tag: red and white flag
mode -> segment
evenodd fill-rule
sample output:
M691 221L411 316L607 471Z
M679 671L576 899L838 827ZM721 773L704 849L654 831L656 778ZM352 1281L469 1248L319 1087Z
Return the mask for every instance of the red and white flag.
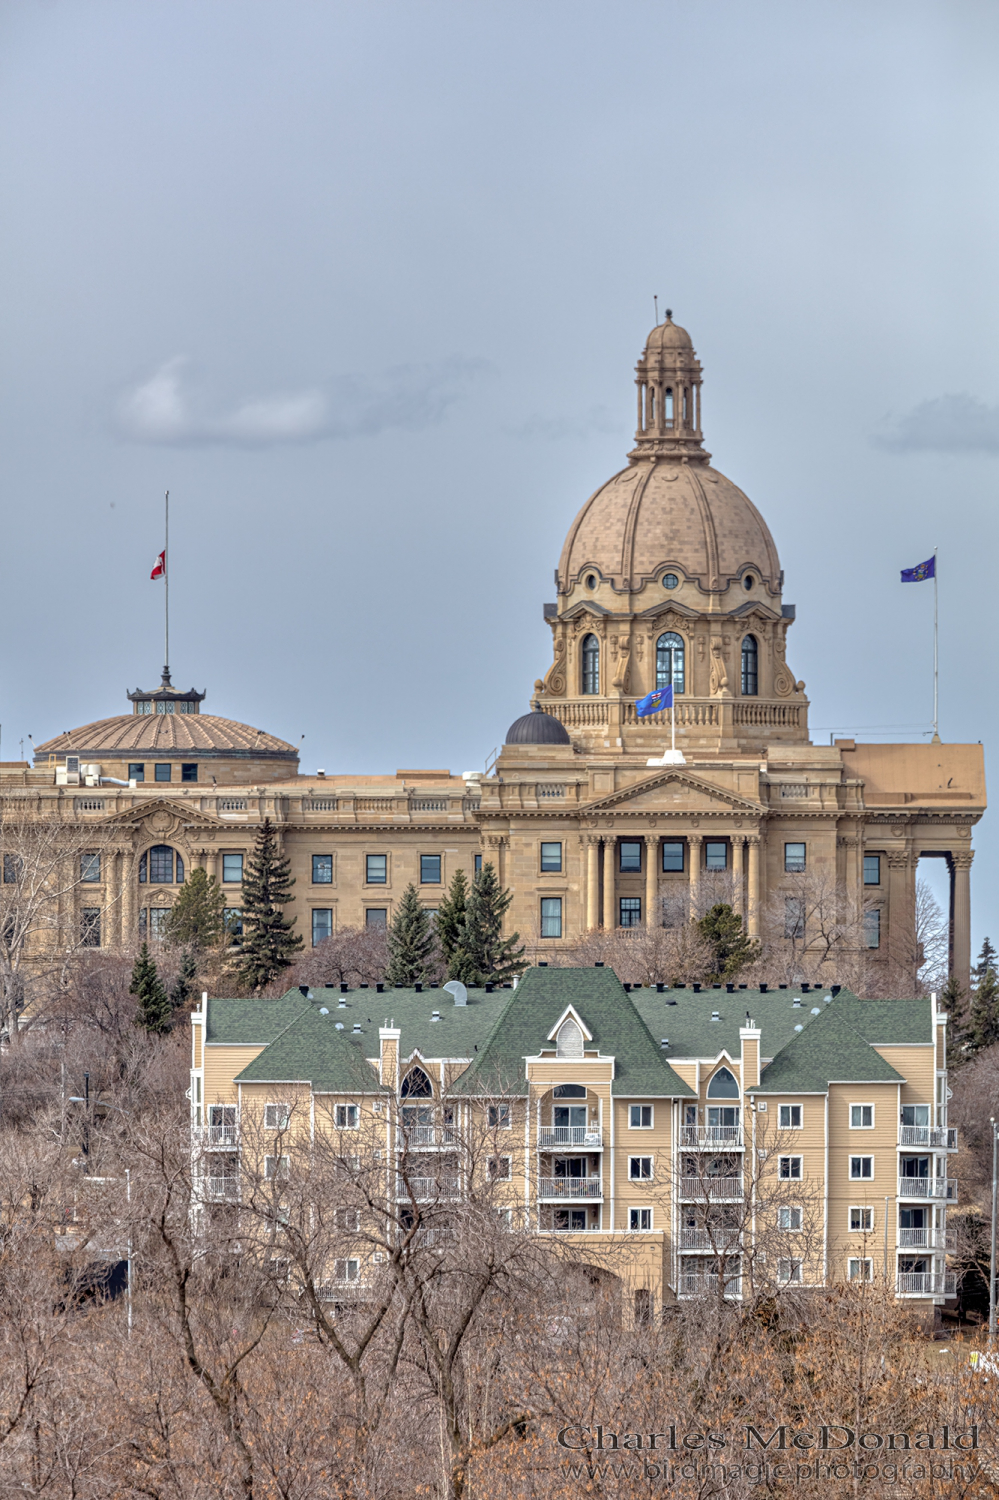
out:
M166 571L166 550L159 552L150 575L150 579L155 579L165 575Z

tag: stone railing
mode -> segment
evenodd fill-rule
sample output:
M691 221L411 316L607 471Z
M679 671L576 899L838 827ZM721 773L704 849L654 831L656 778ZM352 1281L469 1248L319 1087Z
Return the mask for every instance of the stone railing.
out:
M677 699L674 705L675 722L678 730L710 728L719 728L721 721L719 702L715 701ZM670 710L638 719L635 703L631 702L624 705L623 723L627 727L651 725L668 728L670 721Z
M733 704L733 722L737 726L798 729L802 722L802 706L791 703L739 700Z
M338 808L338 800L334 797L313 797L303 797L302 808L303 812L336 812Z

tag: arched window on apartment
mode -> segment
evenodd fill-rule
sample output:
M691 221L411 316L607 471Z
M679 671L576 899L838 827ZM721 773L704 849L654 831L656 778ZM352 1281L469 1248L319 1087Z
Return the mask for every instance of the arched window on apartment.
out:
M739 1098L739 1089L737 1081L731 1071L726 1067L721 1067L711 1079L707 1089L707 1098Z
M584 1054L583 1044L584 1040L582 1030L576 1021L569 1016L562 1024L557 1034L556 1041L556 1055L560 1058L582 1059Z
M413 1066L403 1078L400 1093L402 1098L433 1098L433 1087L427 1074L419 1066Z

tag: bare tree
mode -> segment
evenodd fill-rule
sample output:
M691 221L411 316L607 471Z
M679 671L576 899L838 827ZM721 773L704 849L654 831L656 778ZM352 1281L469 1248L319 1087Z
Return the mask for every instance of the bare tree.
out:
M382 978L387 962L387 942L385 929L362 927L347 927L338 930L320 943L294 965L282 978L282 987L302 984L319 985L337 983L357 984L372 983Z

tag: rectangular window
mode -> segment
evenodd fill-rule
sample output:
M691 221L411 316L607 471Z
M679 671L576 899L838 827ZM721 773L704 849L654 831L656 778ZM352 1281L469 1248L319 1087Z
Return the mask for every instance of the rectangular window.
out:
M906 1126L929 1127L929 1105L903 1105L901 1111L901 1123Z
M805 934L805 904L803 898L795 896L784 898L784 939L803 939Z
M243 935L242 909L227 907L223 909L223 919L226 932L235 937Z
M441 855L420 855L420 883L425 884L441 884Z
M619 926L624 927L637 927L641 925L641 899L636 897L621 897L619 901Z
M684 872L684 844L680 841L665 841L662 846L662 868L664 872Z
M848 1280L853 1281L871 1282L873 1278L873 1264L871 1258L849 1258L848 1263Z
M286 1103L266 1103L264 1111L264 1125L266 1129L286 1129L290 1121L290 1106Z
M540 903L541 915L541 938L562 938L562 898L542 898Z
M880 945L880 909L872 909L863 913L863 921L864 941L868 949L878 949Z
M629 1179L634 1181L639 1180L644 1181L652 1179L652 1156L630 1156L629 1161Z
M99 883L101 879L101 857L99 853L85 853L80 855L80 880L84 883Z
M799 1284L802 1279L802 1264L800 1260L787 1258L778 1260L778 1280L785 1284Z
M873 1156L850 1156L850 1170L849 1175L852 1180L873 1180Z
M852 1104L850 1108L850 1126L854 1129L870 1129L874 1127L874 1106L870 1104Z
M554 1230L570 1231L587 1229L586 1221L587 1213L585 1209L557 1209L553 1211L552 1226Z
M365 913L365 927L375 929L383 929L387 928L387 908L368 908Z
M287 1180L290 1175L290 1159L288 1155L272 1156L268 1155L264 1157L265 1171L265 1180Z
M778 1210L778 1226L780 1230L790 1232L797 1232L802 1230L802 1208L798 1206L781 1206Z
M540 850L540 868L542 873L562 873L562 842L542 842Z
M354 1104L337 1104L335 1108L335 1125L337 1129L357 1129L359 1120L359 1107Z
M489 1128L512 1128L512 1123L511 1109L509 1104L488 1105L487 1115Z
M169 916L169 908L151 908L149 912L149 935L153 940L165 940L167 924Z
M779 1156L779 1177L783 1180L802 1180L802 1159L800 1155Z
M649 1208L630 1208L629 1213L629 1229L633 1231L651 1231L653 1227L653 1210Z
M724 871L727 867L728 844L725 842L705 841L705 869L713 871Z
M312 909L312 943L313 947L324 941L332 935L332 909Z
M81 912L81 921L80 938L81 946L99 948L101 944L101 912L99 908L83 908Z
M481 873L483 861L483 856L480 854L475 854L474 859L474 873L476 874Z
M3 854L3 883L8 884L15 884L20 880L23 869L23 862L19 855L13 854Z
M621 841L619 845L619 872L624 873L640 873L642 866L642 844L638 841Z
M332 884L333 876L333 858L331 854L312 855L312 884Z
M334 1225L336 1229L349 1232L357 1232L360 1227L360 1212L358 1208L346 1207L334 1208Z
M348 1283L358 1281L360 1272L360 1260L355 1258L336 1258L334 1262L334 1279L339 1282Z
M169 782L171 779L171 772L172 768L170 763L157 763L154 767L154 778L156 782Z
M864 854L863 859L863 885L868 886L879 886L881 882L880 867L880 855L874 854Z
M634 1105L629 1106L629 1127L644 1129L652 1128L653 1122L653 1107L649 1105Z
M511 1158L507 1156L493 1156L488 1159L488 1172L491 1180L509 1180L511 1176Z
M128 763L128 779L138 782L144 782L144 763Z
M198 780L198 763L181 763L181 779L182 783L196 783Z
M802 1106L798 1104L780 1104L779 1109L779 1129L800 1129L802 1125Z
M222 875L223 883L241 883L243 879L243 863L244 857L242 853L222 853Z
M365 878L367 884L387 884L387 854L368 854L366 858L366 874Z
M787 842L784 846L784 862L785 872L790 873L804 872L806 865L806 845L802 842Z
M864 1233L874 1231L874 1211L872 1207L860 1206L851 1206L849 1212L849 1223L850 1231L856 1233Z

